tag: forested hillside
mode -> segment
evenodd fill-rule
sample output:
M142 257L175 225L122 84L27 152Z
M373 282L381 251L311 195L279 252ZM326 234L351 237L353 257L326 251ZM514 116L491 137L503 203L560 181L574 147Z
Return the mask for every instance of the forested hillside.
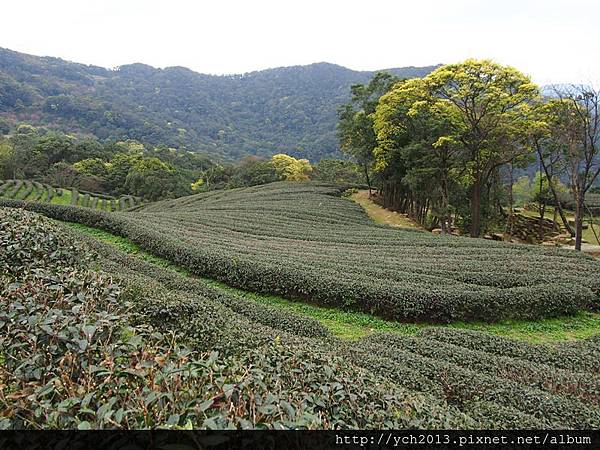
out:
M359 72L326 63L272 69L240 75L217 76L200 74L182 67L158 69L142 64L126 65L114 70L68 62L57 58L32 56L0 48L0 128L6 128L18 122L28 122L34 125L44 125L64 131L95 135L99 139L120 140L135 139L147 144L206 151L215 156L235 159L248 154L267 156L282 152L315 160L338 153L338 143L336 138L337 108L349 99L351 84L367 82L374 72ZM388 70L399 77L417 77L429 73L434 67L408 67Z

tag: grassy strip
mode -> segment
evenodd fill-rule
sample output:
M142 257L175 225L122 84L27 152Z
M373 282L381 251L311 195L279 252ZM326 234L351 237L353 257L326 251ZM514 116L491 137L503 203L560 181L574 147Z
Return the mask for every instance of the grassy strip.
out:
M423 229L417 223L404 215L396 212L385 209L374 202L369 198L368 190L359 190L359 191L351 195L350 199L359 204L364 209L366 213L374 222L398 228L404 228Z
M56 188L57 194L52 198L51 203L52 204L65 205L68 205L67 206L71 204L71 190L68 189ZM58 195L58 191L62 191L62 195Z
M205 282L222 290L240 295L250 300L270 306L275 306L287 309L298 314L314 318L330 329L333 334L342 339L357 339L375 332L389 332L401 334L412 334L430 325L394 322L381 319L365 313L346 311L335 308L328 308L307 303L289 300L276 296L259 294L231 287L223 283L211 279L201 278ZM544 319L537 321L527 321L507 320L491 324L476 322L456 322L447 326L457 328L478 330L535 343L545 343L581 339L600 333L600 313L581 312L574 316ZM126 238L77 223L63 222L71 227L109 244L128 254L133 254L146 261L178 272L187 276L192 276L189 271L164 259L148 253Z

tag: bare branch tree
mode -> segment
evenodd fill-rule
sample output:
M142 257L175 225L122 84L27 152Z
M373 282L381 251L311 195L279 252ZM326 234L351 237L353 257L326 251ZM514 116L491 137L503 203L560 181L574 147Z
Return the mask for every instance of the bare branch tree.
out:
M555 89L556 96L564 103L559 122L561 141L572 193L575 204L575 250L581 250L583 223L585 212L585 196L600 174L600 91L589 85L572 85L565 88Z

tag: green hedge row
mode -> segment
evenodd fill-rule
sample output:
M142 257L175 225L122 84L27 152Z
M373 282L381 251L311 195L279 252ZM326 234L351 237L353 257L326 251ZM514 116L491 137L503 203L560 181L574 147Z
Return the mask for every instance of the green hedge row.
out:
M573 343L552 345L529 345L520 341L502 337L483 332L471 330L462 330L450 328L427 328L419 332L419 336L431 340L452 344L469 349L500 356L514 358L528 362L532 362L546 365L559 369L582 373L583 375L600 373L600 344L599 340L588 339Z
M309 298L320 303L357 309L397 320L436 320L442 322L458 319L497 320L504 318L535 318L572 313L578 309L600 309L600 264L588 257L569 251L462 238L433 236L427 233L393 230L372 224L358 205L337 197L339 190L335 187L309 184L275 183L264 186L200 195L160 202L143 207L128 216L137 229L128 226L127 237L137 237L139 244L183 265L195 273L221 279L229 284L263 292L271 292L291 298Z
M143 428L168 427L219 428L448 428L470 428L480 424L443 401L398 387L388 379L350 363L337 353L330 340L306 339L286 333L274 334L272 329L251 322L215 301L200 299L149 281L151 276L128 269L112 273L118 262L107 260L54 223L29 212L2 208L0 212L0 281L0 349L5 359L3 384L11 396L0 396L0 428ZM210 350L223 346L226 340L238 350L226 355ZM104 269L98 273L89 271L91 258Z
M121 252L117 252L113 247L97 241L93 241L88 244L102 256L101 268L113 274L118 274L130 279L137 279L138 285L146 292L148 297L155 298L154 291L164 293L160 295L167 296L174 292L180 297L178 301L183 304L182 298L201 300L209 299L211 304L219 304L253 322L299 336L312 337L325 337L330 336L329 331L316 320L279 309L262 305L235 294L212 287L201 280L184 276L171 269L167 269ZM176 319L183 321L187 320L184 315ZM216 315L223 317L224 313ZM85 238L82 234L80 238Z
M420 352L397 336L387 335L376 335L360 342L363 348L391 361L405 365L443 387L445 400L460 407L466 403L482 400L513 408L551 424L580 429L595 429L600 427L600 408L596 405L567 395L557 394L519 383L507 377L490 375L484 372L480 372L476 366L466 368L448 361L446 352L439 349L435 342L430 342L428 352ZM423 343L422 348L429 344ZM468 365L468 360L462 364ZM421 353L428 353L428 357Z
M366 225L362 214L354 218L358 228L346 233L384 232L389 243L359 246L343 241L338 242L292 239L268 234L274 223L287 234L290 230L279 223L280 217L303 216L296 210L284 215L294 198L299 203L308 198L318 213L306 214L301 230L316 226L312 233L321 237L343 225L325 224L326 233L320 234L323 217L333 220L329 208L340 210L344 218L352 217L352 207L342 206L351 202L306 187L298 192L276 185L275 193L256 188L248 194L245 190L235 193L239 198L226 193L199 196L204 209L194 207L196 196L148 206L126 214L108 215L97 212L72 211L65 208L37 210L56 218L80 222L127 237L146 250L187 268L195 274L218 279L236 287L293 298L309 299L318 303L363 311L395 320L408 321L498 320L506 318L532 319L570 314L582 309L595 310L600 309L600 264L574 252L539 249L535 247L492 243L483 240L440 238L422 233L406 233ZM256 232L238 231L239 224L251 223L257 227ZM314 197L328 204L327 209L314 204ZM260 224L265 225L266 237L259 232ZM269 217L269 208L279 213ZM253 193L264 203L256 203ZM256 215L259 204L263 215Z
M411 352L419 355L444 361L479 373L512 381L531 388L544 390L551 393L573 398L577 398L590 403L600 404L600 374L582 373L561 369L532 361L528 361L497 355L479 350L474 350L436 340L431 340L423 337L381 336L376 335L365 339L365 342L380 344L382 342L395 348L407 349Z
M568 428L599 428L600 420L598 398L600 335L583 341L553 346L536 346L479 332L442 328L425 329L413 338L379 333L357 341L340 342L294 315L271 316L261 307L218 288L119 251L26 211L0 209L0 263L5 275L20 280L26 302L31 321L5 320L0 323L27 326L45 317L58 317L76 331L90 325L90 314L108 314L115 338L132 340L115 342L109 353L119 356L117 363L133 368L132 357L142 361L156 375L141 377L118 370L104 392L112 392L110 399L91 397L82 409L83 396L67 401L63 389L54 389L51 396L44 389L50 379L29 377L27 383L39 386L34 395L4 407L31 422L48 426L74 427L84 419L96 428L109 426L103 411L130 410L129 414L118 413L119 426L156 426L167 423L213 427L258 427L403 428ZM99 213L88 209L27 203L27 208L42 209L84 221L108 220L107 226L129 226L127 215ZM51 315L45 308L52 304L39 284L43 280L82 288L69 287L70 297ZM59 349L37 349L58 359L50 361L24 353L15 354L22 360L33 361L28 373L47 366L39 374L56 374L57 360L65 354ZM151 413L145 417L135 405L147 384L169 387L172 401L162 397L149 401ZM19 328L0 335L0 345L17 342L9 352L30 351L15 339L27 330ZM81 310L72 306L94 304L108 292L119 292L107 311L106 302ZM17 379L11 378L11 390L24 389L25 380L17 371ZM25 314L9 302L0 314ZM84 351L72 363L80 364L92 355ZM95 267L98 273L90 278L79 271ZM40 343L54 332L38 330ZM38 404L45 404L43 416L34 416ZM111 403L96 416L85 413ZM207 356L205 352L217 349L222 356ZM123 322L134 328L117 331ZM69 345L82 345L67 335ZM190 405L207 405L201 411ZM85 345L97 346L101 338ZM5 287L19 285L6 280ZM41 310L34 302L39 295ZM183 343L194 350L180 348ZM86 251L77 250L84 243Z

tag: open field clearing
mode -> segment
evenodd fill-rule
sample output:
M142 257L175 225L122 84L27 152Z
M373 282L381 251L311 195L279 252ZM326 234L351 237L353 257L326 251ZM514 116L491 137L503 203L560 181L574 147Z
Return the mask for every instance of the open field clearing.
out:
M4 388L0 396L0 423L4 428L16 425L74 428L153 427L191 427L410 428L598 428L600 424L600 350L598 336L554 345L533 345L478 331L449 328L425 328L412 335L377 332L358 340L339 340L317 321L297 313L248 300L243 296L132 255L29 211L1 208L0 213L0 261L2 269L0 350L4 361L0 374ZM33 339L37 345L23 345Z

